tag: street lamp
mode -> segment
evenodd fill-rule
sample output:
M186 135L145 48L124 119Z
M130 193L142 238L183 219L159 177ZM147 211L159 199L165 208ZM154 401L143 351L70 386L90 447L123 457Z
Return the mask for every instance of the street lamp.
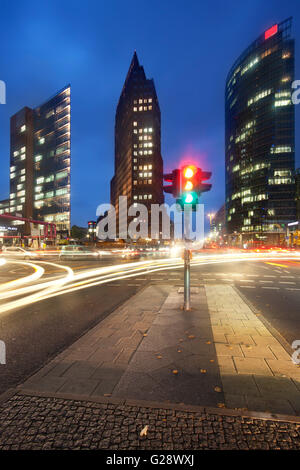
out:
M215 213L208 213L207 216L209 218L210 224L210 234L212 234L212 220L214 219L215 215Z

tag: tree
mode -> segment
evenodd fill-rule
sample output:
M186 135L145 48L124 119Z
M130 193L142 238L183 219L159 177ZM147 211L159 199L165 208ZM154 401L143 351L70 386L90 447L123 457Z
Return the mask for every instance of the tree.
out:
M71 237L75 239L82 239L86 237L87 233L87 229L74 225L73 225L71 229Z

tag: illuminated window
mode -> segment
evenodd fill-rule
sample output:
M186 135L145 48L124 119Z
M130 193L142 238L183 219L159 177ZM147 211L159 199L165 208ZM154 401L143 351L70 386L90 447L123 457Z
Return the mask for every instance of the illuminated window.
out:
M287 106L292 104L291 100L290 99L288 100L283 100L275 101L274 106L275 104L275 107Z
M256 64L258 63L259 59L260 58L256 57L241 70L241 75L242 75L248 71L250 69Z
M272 147L271 146L270 152L273 154L284 153L288 153L292 152L292 148L289 146L280 146L274 147L276 146Z
M263 98L271 94L272 92L272 90L270 88L259 93L249 100L248 101L248 106L249 106Z
M21 149L21 153L25 153L26 151L26 146L23 146Z
M46 138L42 137L40 139L39 137L38 143L41 145L45 143L45 139Z
M37 162L38 162L42 160L42 155L36 155L34 159L36 163Z
M20 129L21 134L23 131L24 133L26 129L26 125L22 125Z

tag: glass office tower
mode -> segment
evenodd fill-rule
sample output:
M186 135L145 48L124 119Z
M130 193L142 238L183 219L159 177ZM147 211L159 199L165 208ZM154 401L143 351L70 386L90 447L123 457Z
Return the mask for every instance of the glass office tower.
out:
M34 109L26 107L22 109L11 118L10 193L10 206L9 210L12 215L18 215L27 218L55 223L58 235L62 237L69 235L70 227L70 86L68 85L42 105ZM15 224L19 223L24 225L23 234L30 236L31 229L28 223L15 221Z
M61 235L68 235L70 230L70 86L67 86L52 98L45 103L34 110L34 126L33 149L34 173L34 217L49 222L55 222L57 231Z
M230 242L283 243L286 225L296 218L295 193L295 116L291 96L291 85L294 79L294 41L291 37L291 18L270 28L248 47L237 60L231 69L226 80L225 99L225 118L226 192L226 226Z
M159 105L153 79L147 79L143 67L139 63L136 52L135 52L123 87L116 111L115 128L115 173L111 183L111 203L116 209L117 222L119 218L119 196L127 196L128 207L136 203L142 203L147 206L150 226L150 210L152 204L160 204L164 202L163 191L163 164L161 154L161 117ZM148 233L150 237L150 227Z

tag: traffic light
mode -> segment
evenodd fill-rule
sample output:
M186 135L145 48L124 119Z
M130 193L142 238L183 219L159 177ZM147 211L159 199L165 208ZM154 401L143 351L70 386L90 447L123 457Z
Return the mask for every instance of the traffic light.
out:
M198 204L201 193L207 191L211 190L211 184L206 184L202 182L211 177L211 172L204 172L199 168L193 165L188 165L181 168L180 173L180 193L179 197L177 201L182 207L185 205L191 206L193 210L196 210L196 204Z
M171 172L173 173L165 174L163 177L165 182L172 183L168 185L163 187L164 192L168 193L173 195L174 199L180 196L180 169L176 169Z
M172 184L163 187L164 192L172 194L176 201L183 209L184 205L191 206L192 210L196 210L196 205L202 193L210 190L212 185L202 182L211 178L211 172L205 172L200 168L199 168L194 165L187 165L177 169L173 170L172 173L166 174L164 176L164 181Z

